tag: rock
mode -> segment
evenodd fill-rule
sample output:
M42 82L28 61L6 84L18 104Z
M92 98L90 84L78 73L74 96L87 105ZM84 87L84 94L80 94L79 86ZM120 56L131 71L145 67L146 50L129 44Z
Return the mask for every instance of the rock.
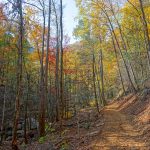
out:
M149 78L145 80L144 83L144 87L148 89L150 88L150 78Z
M27 134L28 138L32 139L33 138L39 133L35 130L31 130L33 131L29 131Z
M48 142L49 143L39 144L32 144L25 149L26 150L32 150L30 149L35 150L56 150L53 145L52 143Z
M22 124L18 124L17 128L18 130L22 130Z
M74 122L68 122L64 124L63 125L63 126L68 127L73 127L74 126Z
M6 131L12 131L12 127L10 126L9 125L6 129Z
M44 150L42 149L47 150L56 150L52 147L54 146L50 143L45 143L47 144L42 144L36 149L39 150Z
M37 129L39 126L39 124L35 119L31 118L31 129Z
M150 88L145 88L142 92L140 96L142 101L144 101L148 98L146 98L148 94L149 96L150 92Z
M8 136L6 139L6 141L11 141L12 140L12 136Z
M19 137L23 137L24 135L24 130L18 130L17 133L18 138Z
M96 127L99 127L104 125L104 122L99 122L101 123L96 124Z
M12 130L8 130L7 132L6 130L6 135L7 137L12 136Z
M11 130L10 129L12 130L13 126L13 122L9 121L7 125L5 126L7 126L7 130Z
M25 140L24 137L22 137L18 139L18 144L21 145L24 141Z
M88 134L90 136L95 136L99 134L101 132L99 131L94 131Z
M31 120L31 129L36 129L40 126L39 125L38 121L33 118L29 119L28 117L27 121L30 122Z

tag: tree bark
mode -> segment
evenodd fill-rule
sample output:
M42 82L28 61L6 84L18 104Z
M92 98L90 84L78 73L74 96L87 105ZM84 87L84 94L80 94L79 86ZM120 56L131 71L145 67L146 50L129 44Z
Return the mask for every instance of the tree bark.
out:
M22 89L23 91L22 86L22 70L23 54L23 19L22 4L22 0L19 0L17 1L19 13L19 38L18 55L18 64L17 81L17 90L16 101L15 105L16 105L15 111L14 126L13 134L12 143L12 149L17 150L18 150L17 141L17 129L20 113L20 102L22 99Z
M117 37L115 32L114 29L113 25L106 11L106 10L103 9L104 14L105 12L106 17L108 20L110 27L112 34L113 32L114 38L115 40L118 48L123 61L125 68L129 81L129 82L131 85L131 86L136 93L136 89L133 83L129 72L128 67L126 63L125 59L121 50Z
M62 21L63 17L63 11L62 0L60 0L60 43L61 57L61 62L60 66L61 64L60 71L60 95L61 109L61 118L63 118L64 110L64 96L63 81L63 75L64 77L63 70L63 21L62 23L63 19Z
M143 24L146 38L147 42L147 51L149 66L149 70L150 68L150 39L149 35L148 26L146 19L146 15L145 14L142 0L139 0L141 12L142 12Z
M103 53L101 49L100 50L100 70L101 84L101 89L102 93L101 91L102 97L102 103L104 107L107 103L106 104L105 96L104 91L105 93L104 88L104 78L103 65Z
M95 68L95 59L94 50L92 55L93 57L92 67L93 73L93 85L94 91L95 101L98 114L99 112L100 114L99 107L97 96L96 88L96 84L95 81L96 83L95 79L96 81Z
M41 64L41 68L40 72L41 70L40 81L40 100L39 115L39 134L41 137L45 135L45 96L44 92L45 94L44 87L44 53L45 37L45 6L43 1L43 26L42 41L42 49Z
M50 46L50 35L51 21L51 0L49 0L49 5L48 20L48 26L47 41L46 53L46 57L45 72L45 80L44 85L45 83L44 87L45 86L44 88L45 92L45 102L48 107L48 75L49 71L48 71L50 68L49 58ZM47 115L48 113L48 108L47 110Z
M114 38L112 33L110 29L112 41L115 53L115 55L117 63L119 74L121 81L121 83L124 94L126 94L125 87L124 88L123 78L121 73L120 64L119 66L119 61L117 53L117 50L115 44Z
M57 14L55 5L53 0L52 1L54 9L55 18L56 30L56 43L57 41L56 46L56 63L55 78L55 86L56 96L55 94L56 98L56 105L55 103L56 107L56 121L60 120L59 119L59 72L58 74L59 70L59 30L58 15Z

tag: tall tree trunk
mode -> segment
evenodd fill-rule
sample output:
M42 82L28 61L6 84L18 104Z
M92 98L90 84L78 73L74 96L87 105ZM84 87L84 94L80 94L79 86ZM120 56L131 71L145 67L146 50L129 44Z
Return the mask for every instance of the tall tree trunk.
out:
M16 111L15 109L14 127L13 133L12 144L12 149L18 150L16 149L18 149L17 142L17 129L20 113L20 102L22 99L22 71L23 54L23 19L22 4L22 0L18 0L17 3L18 8L19 12L19 40L18 44L19 42L18 51L18 62L17 83L17 91L16 100L15 107Z
M98 113L100 113L99 108L98 99L97 98L96 85L96 80L95 67L95 59L94 50L92 55L93 57L92 67L93 73L93 83L94 93L96 106Z
M64 92L63 89L64 91L63 86L63 75L64 77L63 72L63 21L62 23L63 19L62 21L63 15L63 9L62 0L60 0L60 44L61 56L61 60L60 75L60 94L61 108L61 118L63 118L64 110Z
M56 107L56 121L60 120L59 119L59 72L58 74L59 70L59 30L58 19L58 15L57 14L55 5L53 0L52 1L54 9L55 17L56 31L56 43L57 41L56 46L56 63L55 78L55 84L56 98L56 105L55 103Z
M45 7L43 2L43 26L42 41L42 49L41 64L41 68L40 72L41 70L40 81L40 99L39 114L39 134L41 137L45 135L45 96L44 92L45 94L44 87L44 61L43 63L44 59L44 53L45 37Z
M51 0L49 0L49 5L48 20L48 26L47 41L46 53L46 57L45 72L45 83L44 81L45 85L43 86L45 86L44 90L45 88L45 102L48 107L48 75L49 71L47 71L51 68L49 68L50 66L48 65L50 65L49 61L49 57L50 45L50 34L51 20ZM47 110L47 115L48 113L48 108Z
M6 85L3 85L2 87L1 85L1 89L3 87L4 89L3 103L2 113L2 117L1 128L0 127L1 131L1 138L0 143L2 143L4 135L4 128L5 116L6 102Z
M128 67L124 57L122 51L120 47L120 45L117 38L116 33L115 33L113 25L107 12L105 8L105 7L101 7L101 8L107 19L110 26L110 30L111 29L114 36L114 38L118 47L120 53L124 64L125 68L129 81L130 84L134 92L136 92L136 89L132 81L129 70L128 71ZM113 13L113 9L111 7L111 9ZM105 6L104 1L103 2L104 6ZM110 0L109 3L111 4ZM117 19L116 21L118 21ZM124 46L126 46L125 44Z
M114 38L112 32L110 30L111 33L112 41L115 53L115 55L117 63L119 74L121 81L121 83L124 94L126 94L125 87L124 88L123 78L121 72L121 71L119 63L119 59L117 54L117 50L115 44Z
M110 1L111 9L111 10L115 19L118 26L120 35L121 37L123 49L124 49L127 55L128 55L128 49L125 41L124 38L121 26L117 18L116 17L113 7L112 3ZM128 60L127 59L129 65L131 69L132 75L133 73L133 78L137 86L138 86L137 83L136 77L131 63L129 57ZM132 79L131 79L131 83L133 87L134 91L136 91L136 89L132 81ZM130 74L129 72L129 76L131 76ZM128 77L130 78L132 77ZM129 45L128 46L129 48Z
M146 15L145 14L142 0L139 0L141 12L142 12L142 16L144 29L147 42L147 52L149 63L149 70L150 68L150 39L149 35L148 26L146 19Z
M142 12L142 17L138 9L131 1L127 0L133 7L138 13L140 17L141 21L143 25L144 32L145 44L147 46L145 46L147 50L148 65L148 69L150 70L150 40L148 30L148 24L146 20L146 16L144 11L143 2L142 0L139 0L141 12Z
M113 25L106 11L106 10L103 9L104 14L105 12L106 17L108 20L110 27L111 31L113 34L115 40L120 53L122 59L124 64L125 68L129 81L129 83L130 83L132 88L133 88L134 91L136 91L136 89L133 83L129 72L128 67L126 63L125 59L121 50L117 37L115 32L114 29Z
M103 53L101 49L100 50L100 70L101 84L101 89L102 99L102 103L104 107L106 104L105 96L104 91L104 78L103 65Z
M28 114L27 116L28 110L28 102L29 98L30 86L30 76L27 72L27 97L25 103L25 108L24 121L25 121L24 124L24 140L25 144L28 144L27 133L27 126Z
M98 87L99 99L99 100L102 105L102 95L100 94L102 94L101 90L101 86L100 81L98 77L98 70L95 63L95 68L96 78L98 83Z

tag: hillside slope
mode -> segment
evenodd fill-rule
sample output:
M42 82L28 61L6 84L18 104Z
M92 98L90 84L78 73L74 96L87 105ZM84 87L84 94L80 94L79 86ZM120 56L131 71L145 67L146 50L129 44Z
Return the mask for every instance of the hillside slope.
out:
M150 127L148 123L149 123L150 119L150 109L149 111L150 101L148 99L143 102L136 96L134 95L129 95L131 96L125 98L124 100L116 101L111 104L105 108L103 112L104 114L104 125L102 131L92 143L90 146L91 149L100 150L123 150L121 149L128 150L132 149L141 150L149 150L150 148L150 141L147 136L150 136ZM143 120L145 124L142 124ZM142 118L140 117L143 116Z
M131 94L127 96L121 98L112 102L107 106L102 109L99 115L96 111L96 109L90 108L86 108L79 111L76 117L53 124L42 142L41 143L39 139L35 139L36 142L32 142L32 143L26 146L23 144L20 145L20 149L25 150L62 150L60 149L67 150L150 150L150 93L145 94L141 93L136 95L135 94ZM5 149L10 150L9 146L10 142L6 142L0 149L5 150ZM63 125L60 129L60 123Z

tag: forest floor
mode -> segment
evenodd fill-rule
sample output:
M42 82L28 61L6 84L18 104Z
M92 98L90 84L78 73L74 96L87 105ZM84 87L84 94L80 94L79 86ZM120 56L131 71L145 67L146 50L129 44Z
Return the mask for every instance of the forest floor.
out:
M110 103L100 111L100 115L96 112L96 108L87 108L80 110L76 117L72 118L69 120L65 120L62 122L63 128L59 131L58 127L56 130L58 131L48 135L47 139L53 143L54 149L63 150L150 150L150 94L139 93L137 94L130 94L117 100L115 100ZM28 146L28 150L36 150L33 146L29 147ZM49 150L43 147L39 150Z
M90 147L96 150L139 150L150 150L150 140L144 138L143 131L139 129L136 127L135 126L132 121L133 117L130 113L130 115L126 113L122 113L119 107L118 103L115 102L105 108L103 112L104 114L104 121L105 125L103 126L102 130L97 139L92 142L92 146L91 144Z
M41 141L37 140L34 142L26 146L22 144L20 147L21 150L81 150L150 150L150 94L146 94L146 96L143 96L143 92L140 96L139 92L137 95L131 94L122 98L115 100L110 103L100 111L100 114L97 113L95 108L87 108L80 110L78 114L74 117L68 120L63 120L61 123L62 125L60 129L60 122L53 124L47 132L47 136L43 139ZM3 150L6 149L8 150L8 147L3 147Z

